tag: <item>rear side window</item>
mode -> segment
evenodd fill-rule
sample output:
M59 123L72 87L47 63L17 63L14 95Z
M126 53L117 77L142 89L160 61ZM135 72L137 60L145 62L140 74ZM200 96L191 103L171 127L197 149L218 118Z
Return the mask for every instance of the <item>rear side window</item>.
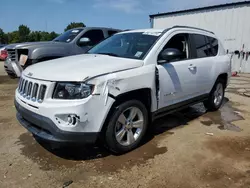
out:
M216 56L218 53L218 40L212 37L208 37L207 35L206 39L207 37L207 41L209 41L208 52L209 50L209 56Z
M208 57L209 55L208 49L209 43L209 42L205 36L197 34L193 34L194 45L195 51L196 49L197 58L201 58Z
M108 33L109 36L111 36L119 32L114 30L109 30Z

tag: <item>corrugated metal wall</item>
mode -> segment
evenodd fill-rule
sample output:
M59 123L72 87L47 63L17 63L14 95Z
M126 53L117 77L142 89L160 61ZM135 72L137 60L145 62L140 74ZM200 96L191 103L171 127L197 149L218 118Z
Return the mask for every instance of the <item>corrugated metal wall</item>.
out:
M236 5L227 7L204 10L192 12L180 13L170 15L162 16L157 16L153 18L152 23L153 28L166 28L171 27L175 25L180 25L197 27L209 30L214 32L220 39L224 45L225 49L231 52L238 50L241 52L240 56L235 56L233 59L233 64L232 71L240 71L240 65L242 65L241 71L250 73L250 57L247 58L250 51L250 4L246 5Z

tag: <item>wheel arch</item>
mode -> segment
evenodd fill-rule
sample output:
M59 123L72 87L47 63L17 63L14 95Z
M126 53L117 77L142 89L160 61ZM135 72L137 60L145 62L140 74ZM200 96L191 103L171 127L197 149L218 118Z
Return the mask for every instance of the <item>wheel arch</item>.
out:
M219 79L221 80L225 83L224 84L225 89L228 83L228 74L226 73L221 73L217 78L215 84Z
M113 96L112 94L109 94L109 97L113 98L115 100L110 109L106 117L101 129L101 133L102 135L107 126L107 124L113 113L119 105L120 104L126 101L131 100L137 100L143 103L145 106L148 112L149 121L151 120L151 116L150 116L152 104L152 90L149 88L142 88L130 91L123 93L117 96Z

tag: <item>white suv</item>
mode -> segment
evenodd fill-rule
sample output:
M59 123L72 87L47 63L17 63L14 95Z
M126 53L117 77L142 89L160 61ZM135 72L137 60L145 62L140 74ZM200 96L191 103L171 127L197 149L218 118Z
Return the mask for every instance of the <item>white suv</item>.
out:
M23 126L36 136L53 142L80 143L94 143L99 139L110 150L116 153L122 153L127 152L139 146L145 136L146 130L154 119L202 101L208 110L217 110L221 106L224 96L224 92L231 74L231 68L230 58L225 52L222 45L213 33L205 30L189 27L175 26L175 27L163 30L150 29L126 31L115 35L105 40L91 49L87 54L74 56L53 60L40 64L33 65L27 68L23 73L15 95L15 103L17 111L17 118Z

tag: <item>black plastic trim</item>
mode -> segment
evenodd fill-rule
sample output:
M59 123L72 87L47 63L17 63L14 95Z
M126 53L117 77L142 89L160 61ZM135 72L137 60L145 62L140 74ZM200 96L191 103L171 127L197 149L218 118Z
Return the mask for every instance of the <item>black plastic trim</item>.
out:
M108 96L114 99L115 101L116 99L117 98L113 95L109 93L108 92Z
M45 140L52 141L50 142L69 143L76 143L89 144L93 144L97 141L99 134L100 133L92 132L69 132L60 130L49 118L40 115L28 110L24 108L15 100L15 106L17 110L17 112L16 116L21 125L34 135Z
M191 106L200 102L202 102L204 101L208 98L209 94L204 94L206 95L203 95L196 97L192 99L187 100L182 102L165 107L156 111L152 113L152 120L154 120L156 119L164 116L186 108L186 107Z

